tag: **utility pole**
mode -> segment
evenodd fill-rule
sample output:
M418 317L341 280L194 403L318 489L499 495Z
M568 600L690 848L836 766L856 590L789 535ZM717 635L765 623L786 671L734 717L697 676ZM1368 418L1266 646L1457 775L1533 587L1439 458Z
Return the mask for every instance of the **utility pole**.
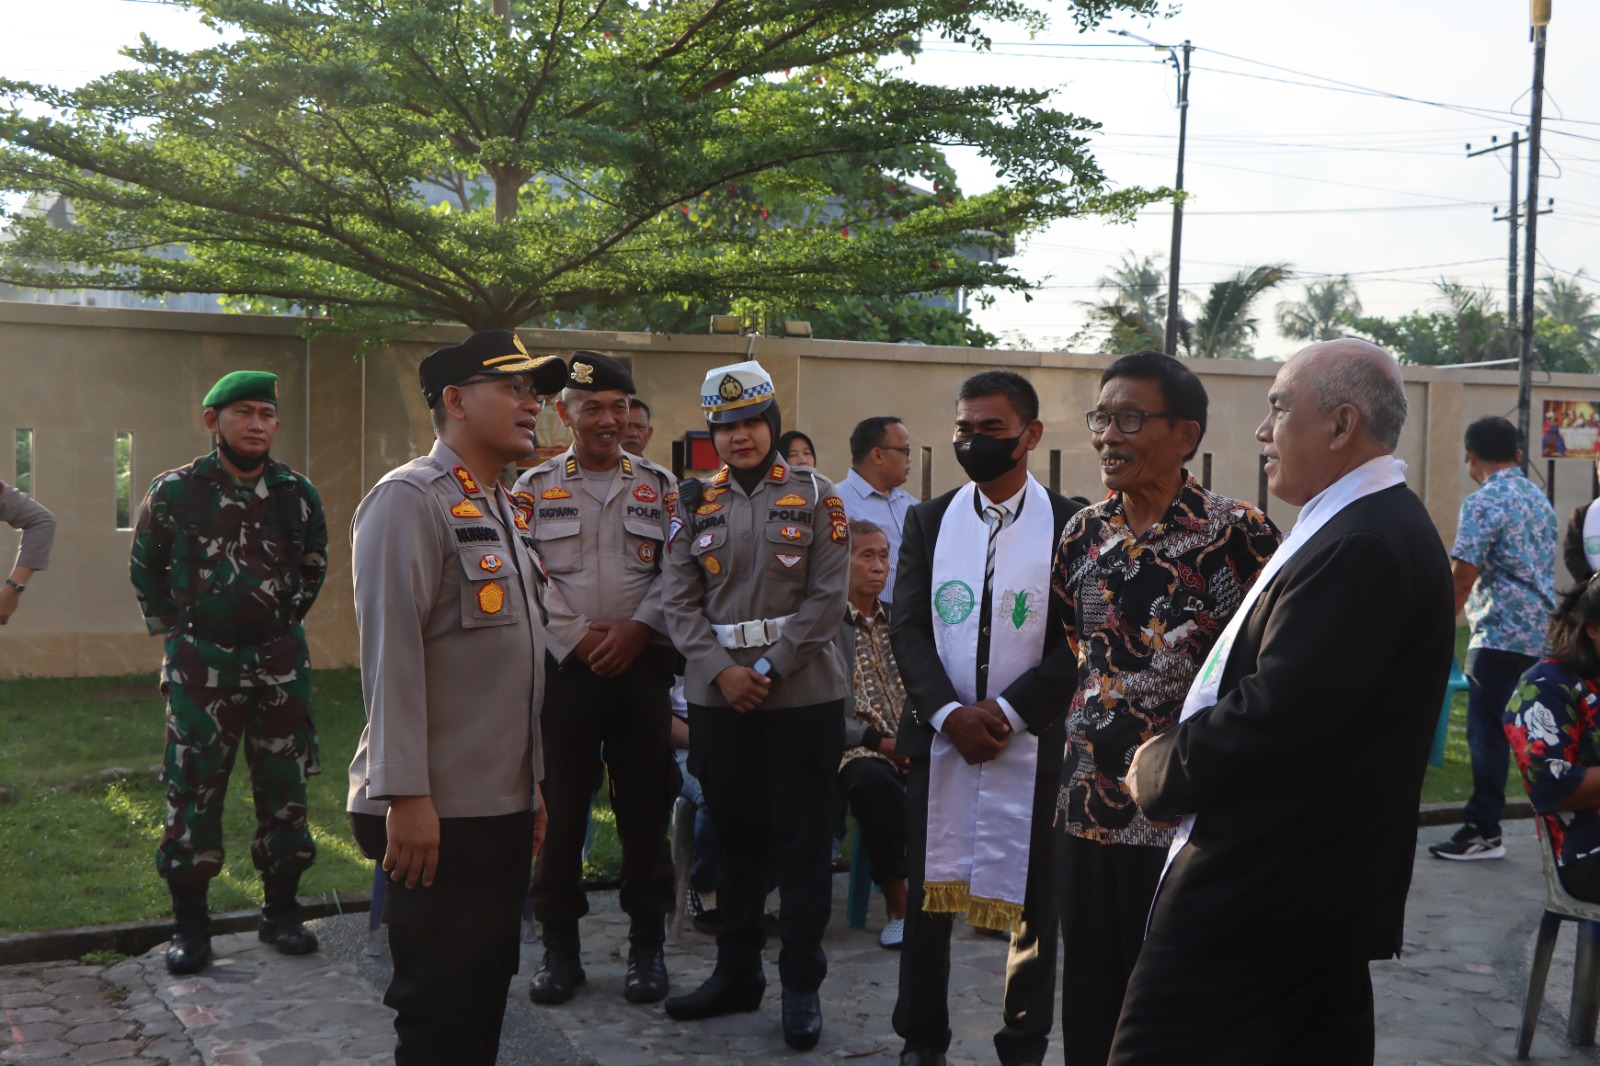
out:
M1532 39L1534 46L1534 66L1529 134L1528 188L1524 224L1526 241L1524 259L1521 332L1522 336L1519 371L1518 400L1518 429L1523 455L1521 470L1525 476L1528 470L1528 444L1530 438L1531 376L1534 343L1536 254L1537 248L1538 187L1547 25L1551 14L1551 0L1533 0L1531 7Z
M1166 49L1174 69L1178 74L1178 105L1180 121L1177 161L1169 259L1169 288L1164 331L1164 352L1169 355L1175 355L1181 317L1179 304L1182 226L1183 179L1190 72L1190 59L1193 48L1191 40L1185 40L1182 45L1183 57L1180 65L1174 46L1161 44L1125 30L1113 30L1115 34L1131 38L1158 49Z
M1499 151L1505 147L1510 147L1510 194L1508 215L1499 216L1498 206L1495 210L1497 220L1509 222L1508 281L1508 297L1507 310L1509 331L1513 338L1511 343L1520 346L1520 334L1517 329L1518 319L1518 278L1517 245L1519 213L1519 163L1520 131L1513 131L1510 142L1506 144L1499 143L1497 137L1491 137L1491 146L1474 152L1470 143L1466 145L1468 158ZM1514 348L1508 355L1517 359L1518 348Z

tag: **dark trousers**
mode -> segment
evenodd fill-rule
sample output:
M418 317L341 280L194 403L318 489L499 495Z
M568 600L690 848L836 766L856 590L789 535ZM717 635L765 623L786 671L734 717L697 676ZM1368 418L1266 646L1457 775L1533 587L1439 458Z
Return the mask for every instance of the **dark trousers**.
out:
M396 1012L396 1066L494 1066L509 987L518 969L522 904L528 889L534 822L532 811L496 817L441 819L439 860L434 885L408 889L402 881L387 884L383 917L388 927L393 974L383 1002ZM351 814L356 840L366 858L380 860L386 849L385 818L373 815Z
M772 881L781 892L779 971L783 987L800 992L816 992L826 974L826 959L821 943L832 903L831 830L839 756L843 747L843 700L796 708L760 709L744 715L731 709L689 705L691 766L698 774L722 845L723 867L718 899L724 925L718 937L717 972L739 980L761 973L766 934L763 905Z
M662 918L673 910L675 890L667 832L672 807L681 785L671 746L670 674L659 663L653 649L647 649L628 672L617 678L600 677L581 664L558 667L547 658L545 698L540 716L545 768L541 789L549 819L546 840L534 870L531 895L534 917L542 923L574 923L589 911L582 883L582 853L594 790L600 779L603 755L621 849L620 906L655 943L662 937Z
M1124 844L1103 844L1057 832L1056 863L1056 896L1062 936L1062 1029L1065 1066L1106 1066L1126 987L1142 946L1149 911L1167 854L1167 848Z
M855 816L865 852L870 862L872 882L880 886L887 882L905 879L907 875L905 798L906 786L898 771L889 762L871 757L856 757L839 770L840 785Z
M1536 662L1535 657L1495 649L1477 648L1468 651L1463 671L1469 682L1467 713L1467 739L1472 766L1473 792L1463 809L1463 822L1476 826L1486 836L1499 836L1509 762L1509 744L1504 732L1503 714L1520 676Z
M1275 955L1247 958L1199 953L1155 935L1145 941L1128 986L1109 1062L1115 1066L1369 1066L1374 1061L1375 1041L1372 991L1367 961L1307 958L1290 943Z
M1054 1012L1057 915L1053 896L1054 834L1051 826L1059 785L1063 740L1059 728L1041 738L1030 832L1030 852L1021 930L1013 934L1006 969L1001 1028L993 1038L1001 1063L1037 1061L1046 1053ZM901 952L898 996L893 1015L894 1030L905 1040L905 1046L948 1051L951 1039L948 1002L953 915L922 910L928 831L927 818L930 760L913 757L907 792L907 852L909 872L906 924Z

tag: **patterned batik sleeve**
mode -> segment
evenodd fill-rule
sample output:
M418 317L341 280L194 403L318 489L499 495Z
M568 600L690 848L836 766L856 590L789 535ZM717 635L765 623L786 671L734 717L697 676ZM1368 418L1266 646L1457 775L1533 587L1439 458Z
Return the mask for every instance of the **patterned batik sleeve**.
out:
M1247 591L1281 543L1281 533L1266 515L1248 504L1241 504L1243 514L1230 530L1230 557L1240 589Z
M1077 591L1072 574L1075 558L1083 550L1086 534L1085 510L1081 510L1067 520L1054 559L1051 576L1052 593L1058 601L1061 624L1075 654L1078 650L1076 627L1076 599Z
M1467 563L1481 570L1492 548L1496 534L1493 520L1496 510L1486 498L1485 490L1480 489L1464 498L1460 507L1457 535L1449 557Z
M1567 685L1537 668L1520 680L1504 714L1504 729L1533 807L1541 815L1554 811L1575 792L1584 779L1586 768L1577 762L1576 755L1581 745L1582 721L1581 692L1577 684Z

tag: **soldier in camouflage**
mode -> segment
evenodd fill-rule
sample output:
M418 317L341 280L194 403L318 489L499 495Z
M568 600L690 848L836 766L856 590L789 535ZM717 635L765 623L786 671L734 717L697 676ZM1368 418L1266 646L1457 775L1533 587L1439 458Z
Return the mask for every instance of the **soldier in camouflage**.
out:
M242 742L248 763L258 824L250 854L264 881L264 908L258 936L287 955L315 951L318 941L298 920L297 883L316 855L306 813L308 777L321 771L310 705L312 675L302 621L324 581L328 537L321 502L309 480L268 456L277 427L277 377L265 372L239 371L223 376L204 398L204 421L217 443L213 452L155 478L141 508L131 550L131 575L149 631L165 637L161 690L168 699L163 777L167 791L166 823L155 861L172 894L177 929L165 959L171 973L197 973L211 958L206 890L223 862L222 815L229 774Z

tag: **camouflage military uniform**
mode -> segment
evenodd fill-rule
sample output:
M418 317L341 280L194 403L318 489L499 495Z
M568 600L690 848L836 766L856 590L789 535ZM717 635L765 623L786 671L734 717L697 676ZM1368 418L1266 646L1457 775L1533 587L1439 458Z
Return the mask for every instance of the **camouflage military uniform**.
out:
M320 500L310 481L274 460L252 485L236 485L214 452L156 478L143 502L132 544L131 575L150 632L165 634L162 690L168 699L164 777L167 788L166 828L157 852L157 870L172 882L205 882L219 873L223 857L221 818L228 777L241 741L249 764L258 824L251 851L255 866L265 874L296 874L312 865L315 851L306 818L307 781L321 769L310 705L310 663L302 624L327 572L327 531Z

